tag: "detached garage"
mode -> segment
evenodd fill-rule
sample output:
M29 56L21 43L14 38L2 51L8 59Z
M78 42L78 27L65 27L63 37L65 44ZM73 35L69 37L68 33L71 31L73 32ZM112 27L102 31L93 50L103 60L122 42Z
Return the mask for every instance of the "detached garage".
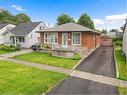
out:
M102 36L101 37L101 46L113 46L113 41L112 37L110 37L106 35Z

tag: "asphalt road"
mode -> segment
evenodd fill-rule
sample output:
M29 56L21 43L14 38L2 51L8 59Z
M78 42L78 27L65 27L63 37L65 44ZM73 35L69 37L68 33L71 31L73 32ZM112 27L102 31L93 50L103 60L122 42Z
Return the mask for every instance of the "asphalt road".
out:
M101 94L110 94L110 95L114 94L118 94L118 90L117 87L96 82L88 80L86 80L70 76L70 77L67 78L54 88L50 90L47 94L54 94L52 95L57 94L98 94L96 95ZM115 67L113 55L113 47L100 47L79 65L76 69L83 71L85 71L97 74L113 77L115 77Z

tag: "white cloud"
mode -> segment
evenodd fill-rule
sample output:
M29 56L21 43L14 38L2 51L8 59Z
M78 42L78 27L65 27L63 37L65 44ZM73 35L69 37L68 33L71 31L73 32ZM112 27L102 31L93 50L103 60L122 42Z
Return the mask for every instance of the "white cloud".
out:
M94 24L99 25L105 24L104 23L104 21L100 19L93 19Z
M13 3L12 7L17 10L22 11L24 10L21 6L15 5Z
M110 15L106 16L102 19L97 19L99 18L93 19L93 21L97 29L105 29L105 27L108 31L109 30L113 28L119 29L124 23L125 21L125 19L127 15L127 13L122 13L124 14Z
M106 15L105 20L111 22L109 21L114 22L115 22L119 21L124 20L127 15L127 13L123 13L125 14L113 15L107 16Z

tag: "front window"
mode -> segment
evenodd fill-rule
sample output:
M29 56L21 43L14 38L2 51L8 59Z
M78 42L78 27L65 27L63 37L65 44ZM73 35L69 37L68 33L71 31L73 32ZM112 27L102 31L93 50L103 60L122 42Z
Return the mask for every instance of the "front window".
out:
M80 32L74 32L73 35L73 44L76 45L80 45Z
M56 33L45 33L45 43L49 43L56 44L58 43L58 34Z
M19 37L18 40L20 42L25 42L25 38L23 37Z

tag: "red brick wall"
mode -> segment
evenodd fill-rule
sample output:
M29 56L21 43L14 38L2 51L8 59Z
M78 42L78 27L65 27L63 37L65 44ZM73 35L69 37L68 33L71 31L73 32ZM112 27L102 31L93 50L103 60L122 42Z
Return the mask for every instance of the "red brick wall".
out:
M91 49L97 47L98 44L100 44L100 36L97 34L90 33L86 32L82 32L82 42L81 42L83 47L88 48L86 49Z
M72 44L72 32L69 32L68 35L68 46L71 46Z
M62 43L62 33L60 32L58 32L58 45L61 45Z

